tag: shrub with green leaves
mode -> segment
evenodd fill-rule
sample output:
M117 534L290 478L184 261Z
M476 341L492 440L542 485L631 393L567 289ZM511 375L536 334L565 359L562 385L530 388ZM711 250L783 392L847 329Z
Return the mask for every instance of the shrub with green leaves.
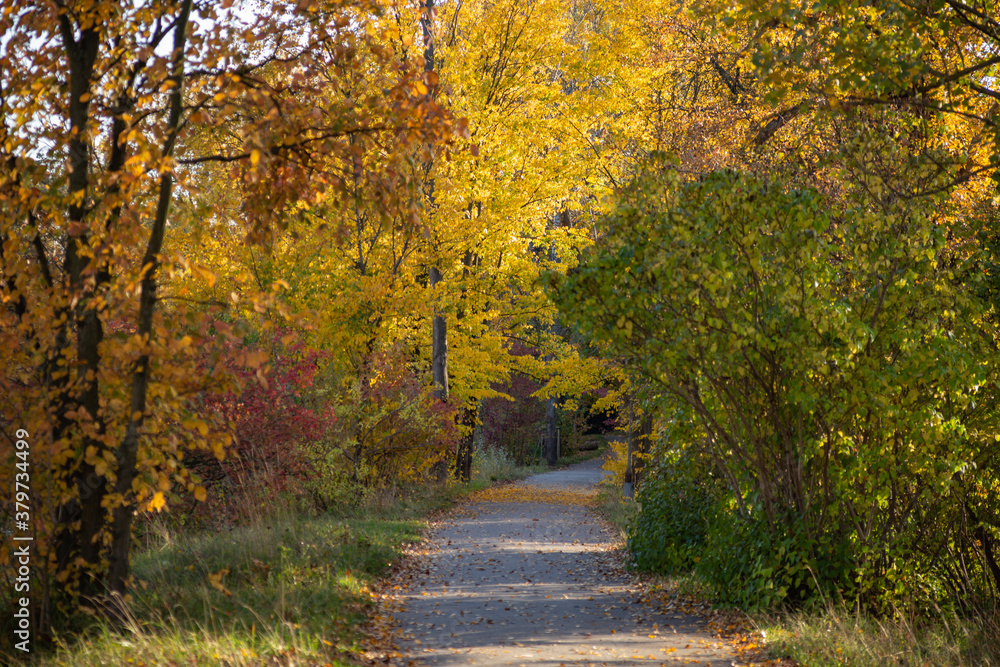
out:
M748 517L737 511L734 503L716 505L707 520L706 538L694 569L700 578L711 587L718 602L750 610L767 608L778 604L797 606L816 597L823 599L844 597L851 598L855 589L856 562L848 540L825 539L818 545L802 529L802 523L790 518L788 531L779 535L769 528L759 508L754 508Z
M624 192L604 223L611 232L566 279L554 278L555 296L566 319L591 338L605 340L634 372L653 382L663 402L684 408L692 425L705 435L684 444L699 449L726 483L732 510L705 542L710 564L698 566L708 576L747 588L746 603L767 579L775 592L767 602L799 601L818 585L884 610L900 604L991 603L1000 587L1000 572L994 566L1000 546L1000 516L989 490L997 479L996 328L989 319L990 303L976 296L983 273L978 249L948 241L942 202L899 197L897 188L862 170L833 198L811 189L789 189L745 173L721 170L687 182L667 167L640 177ZM726 562L747 569L726 573Z
M651 470L640 488L637 500L641 508L628 530L628 545L631 566L641 571L670 575L690 572L700 558L705 546L709 519L713 516L714 506L719 503L722 489L716 480L704 474L704 467L689 453L679 454L667 453Z

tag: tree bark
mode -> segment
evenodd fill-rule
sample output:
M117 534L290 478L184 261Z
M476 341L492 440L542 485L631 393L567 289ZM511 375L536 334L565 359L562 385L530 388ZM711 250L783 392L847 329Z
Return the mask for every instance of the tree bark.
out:
M463 424L470 431L462 437L456 449L455 472L456 478L462 481L470 481L478 413L478 402L474 399L466 405L463 415ZM458 312L458 319L462 320L467 314L465 303L467 290L466 283L473 268L479 265L480 261L478 255L470 250L466 250L463 257L463 289L463 305ZM470 218L475 205L470 204L468 212Z
M635 444L632 453L632 482L637 485L641 482L643 476L645 465L645 456L649 454L651 450L653 437L653 414L647 410L640 421L635 440Z
M435 311L432 322L432 373L435 390L435 394L439 400L447 402L449 398L449 389L447 359L448 346L447 337L447 327L446 318L435 305ZM429 271L430 283L433 290L442 282L441 274L437 267L431 267Z
M81 29L77 39L69 16L64 13L59 16L59 27L70 69L69 90L69 115L72 133L68 146L69 170L68 189L75 197L68 207L69 230L67 234L63 273L68 286L67 297L77 305L64 305L61 312L65 318L57 336L55 355L50 357L45 380L51 380L58 357L70 348L69 322L74 321L76 337L76 378L79 389L71 391L72 380L69 372L53 383L58 389L54 407L56 419L52 440L59 440L67 436L71 420L65 417L72 410L88 414L97 433L104 432L99 416L98 347L104 333L93 303L97 285L88 285L84 276L88 259L77 252L78 245L87 246L89 241L85 220L88 214L90 105L89 101L93 75L102 37L100 23ZM107 485L106 478L96 474L94 466L86 462L85 458L66 480L68 487L77 487L78 497L59 506L55 513L58 525L55 541L57 567L61 572L69 570L77 557L83 559L84 567L99 568L101 547L98 537L105 524L105 511L101 504ZM90 578L80 578L80 593L87 597L100 590ZM93 446L100 453L105 448L99 440L86 436L82 443L83 453Z
M550 397L547 401L546 408L546 436L545 455L548 465L553 466L558 462L557 440L556 401L554 397Z
M476 424L478 410L475 404L466 408L463 415L463 421L466 427L470 429L466 435L463 435L458 445L456 454L455 473L456 477L461 481L466 482L470 481L474 446L475 442Z
M447 359L447 321L437 306L437 294L434 295L435 305L432 323L432 376L435 394L439 400L447 402L449 398ZM435 64L435 49L433 31L434 0L422 0L420 4L421 14L420 23L422 31L424 47L423 55L425 60L424 67L425 72L433 72ZM429 176L425 181L425 187L431 210L434 204L434 180L429 175L433 165L430 156L425 165ZM443 279L441 272L437 266L430 266L429 271L429 285L434 293ZM429 87L428 96L432 96L437 92Z

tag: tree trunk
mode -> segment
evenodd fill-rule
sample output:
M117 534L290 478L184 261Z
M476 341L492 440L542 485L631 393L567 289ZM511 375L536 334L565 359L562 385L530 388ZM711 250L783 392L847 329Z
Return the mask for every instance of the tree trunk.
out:
M56 356L45 372L50 378L56 358L65 351L68 361L70 344L68 329L71 321L75 324L76 346L76 377L80 388L75 392L70 390L71 375L67 374L53 384L59 388L54 403L57 420L53 434L53 441L67 437L71 420L65 417L71 411L88 415L98 436L105 430L99 414L99 387L97 376L99 361L99 344L103 336L103 329L94 304L98 285L88 287L83 275L90 261L85 253L78 253L78 247L86 248L90 242L85 219L88 213L89 163L89 100L94 69L102 38L100 24L82 29L77 40L68 16L60 15L60 30L70 68L69 93L69 113L72 135L69 144L69 191L83 195L68 206L69 231L66 240L64 275L68 283L67 297L77 304L63 306L62 313L66 318L58 333ZM78 496L56 509L57 531L55 538L57 567L61 573L77 570L76 558L83 560L80 570L99 568L101 551L100 534L105 526L105 510L101 504L107 490L107 479L96 472L85 456L76 469L70 471L66 481L68 488L77 488ZM99 584L86 576L77 578L81 594L88 598L101 592ZM99 439L84 436L81 449L84 453L91 448L102 454L105 447Z
M456 478L464 482L470 482L476 430L477 407L474 404L465 408L463 419L465 426L470 429L468 433L462 437L458 445L456 454L455 473Z
M442 401L448 401L449 395L447 360L447 322L436 303L432 322L432 376L436 397ZM422 0L420 4L421 12L420 22L424 45L425 72L433 72L435 64L435 49L433 32L434 0ZM433 164L429 157L425 165L428 174L425 183L426 194L430 204L429 209L433 211L434 201L434 182L430 175ZM433 292L442 281L442 274L437 266L430 266L429 271L429 284ZM437 91L429 87L427 95L432 98Z
M653 427L654 425L652 412L648 411L643 416L639 425L632 455L632 463L633 483L637 485L641 482L644 472L646 455L650 453L652 447L653 437Z
M548 465L553 466L558 462L557 441L556 402L554 397L550 397L547 401L546 414L546 427L545 450L545 455Z
M435 388L435 394L439 400L447 402L449 398L449 389L447 359L448 346L447 339L447 325L446 320L435 305L435 311L432 323L432 375ZM430 284L433 290L442 280L440 272L435 266L429 269Z
M477 429L478 401L474 400L467 403L463 415L463 423L469 432L463 436L456 449L455 472L456 478L462 481L470 481L475 438ZM478 255L470 250L466 250L463 257L462 288L463 299L457 315L460 322L467 315L466 304L467 282L473 268L479 265L480 261ZM468 214L470 219L476 204L470 204L468 208ZM481 204L479 208L481 213Z

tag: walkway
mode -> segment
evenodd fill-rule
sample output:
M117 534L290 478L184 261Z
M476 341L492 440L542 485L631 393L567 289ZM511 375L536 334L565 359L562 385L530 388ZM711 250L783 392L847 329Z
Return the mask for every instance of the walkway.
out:
M699 630L700 618L652 609L638 600L637 592L615 556L610 528L585 504L605 474L597 460L529 478L519 483L483 492L480 498L453 513L436 528L418 576L400 588L394 615L401 631L399 665L455 666L546 665L628 665L693 664L730 667L733 658L713 637Z

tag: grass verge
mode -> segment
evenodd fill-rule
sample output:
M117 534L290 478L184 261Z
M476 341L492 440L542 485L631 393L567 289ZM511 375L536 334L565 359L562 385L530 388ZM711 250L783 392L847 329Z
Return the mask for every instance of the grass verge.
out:
M311 517L279 512L254 524L218 533L190 535L161 533L161 543L135 556L133 571L136 581L131 620L122 631L97 618L82 636L57 638L56 649L35 657L35 665L60 665L350 665L362 646L360 628L371 605L370 585L384 573L406 544L420 540L425 524L421 517L447 504L454 490L427 490L404 501L370 505L353 517Z
M806 611L758 616L754 618L772 658L787 657L803 667L831 667L845 665L897 665L901 667L1000 667L1000 622L996 619L974 619L945 615L935 618L916 621L900 617L895 619L877 619L830 605L820 611Z
M473 459L473 473L472 478L465 490L474 491L480 491L497 482L513 482L535 474L540 474L554 470L544 462L532 465L518 466L510 455L505 450L498 448L477 446ZM607 450L605 445L595 450L578 452L559 459L558 467L564 467L599 457Z
M582 451L578 451L560 458L558 462L560 467L568 466L597 458L603 455L607 452L608 448L606 444L601 444L596 450Z
M615 529L623 544L626 540L628 525L638 510L638 506L634 500L624 497L622 488L608 481L601 483L595 502L595 506L597 510Z

